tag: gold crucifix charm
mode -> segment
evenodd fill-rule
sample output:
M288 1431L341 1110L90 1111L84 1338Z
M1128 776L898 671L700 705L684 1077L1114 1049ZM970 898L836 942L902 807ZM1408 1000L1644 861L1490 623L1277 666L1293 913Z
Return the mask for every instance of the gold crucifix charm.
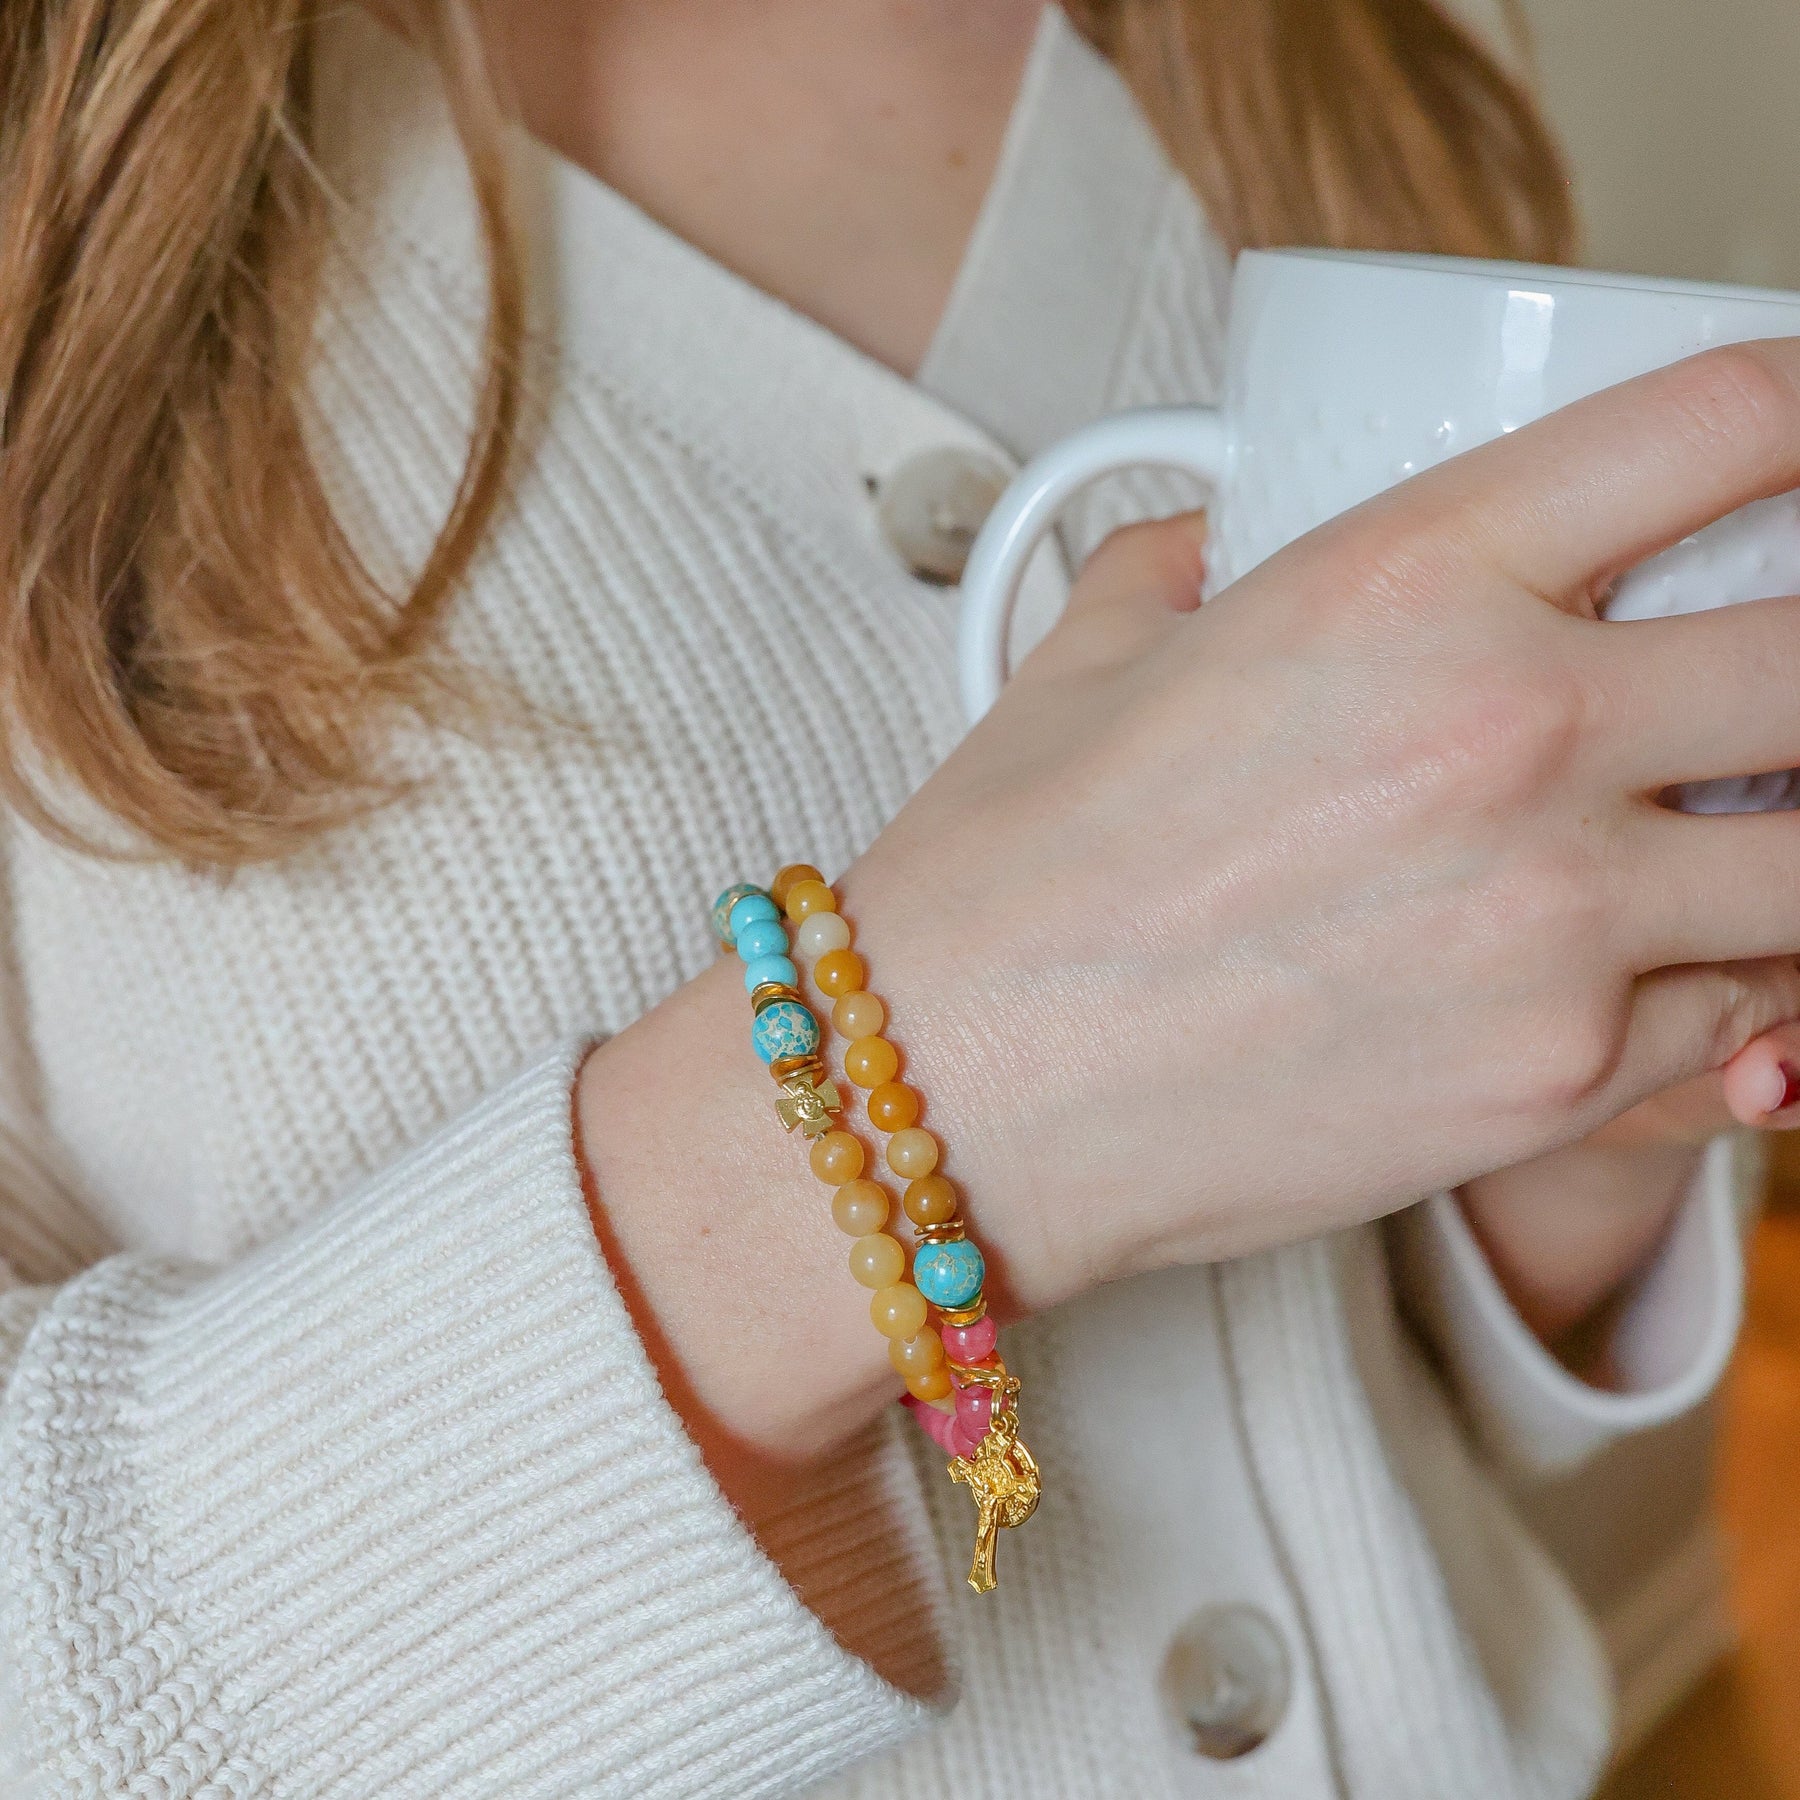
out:
M1019 1438L1017 1412L1009 1405L995 1414L991 1427L971 1458L956 1457L949 1465L951 1480L968 1486L978 1508L976 1544L967 1584L977 1593L991 1592L997 1585L995 1562L998 1530L1022 1525L1035 1511L1041 1488L1040 1472L1030 1452Z
M841 1097L834 1083L824 1076L822 1067L815 1065L799 1069L780 1080L781 1097L775 1103L777 1114L785 1130L791 1133L797 1126L808 1139L817 1139L831 1128L832 1116L842 1111Z

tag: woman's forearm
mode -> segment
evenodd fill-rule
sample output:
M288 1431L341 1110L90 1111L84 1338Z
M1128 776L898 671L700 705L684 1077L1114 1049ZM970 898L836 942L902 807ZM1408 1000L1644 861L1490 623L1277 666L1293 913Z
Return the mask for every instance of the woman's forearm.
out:
M1582 1143L1470 1182L1459 1191L1464 1212L1499 1281L1522 1318L1540 1340L1553 1349L1619 1290L1644 1264L1662 1238L1697 1169L1703 1151L1685 1142L1617 1146Z
M590 1209L603 1246L664 1387L726 1490L749 1513L797 1467L874 1416L901 1388L844 1259L849 1245L832 1227L828 1192L810 1175L803 1144L785 1137L772 1111L773 1086L748 1046L749 1011L735 958L725 959L589 1056L576 1085L576 1124Z

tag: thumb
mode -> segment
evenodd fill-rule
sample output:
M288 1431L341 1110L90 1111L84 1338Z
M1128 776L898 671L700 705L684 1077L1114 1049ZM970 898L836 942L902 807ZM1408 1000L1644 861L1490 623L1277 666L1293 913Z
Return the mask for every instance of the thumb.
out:
M1800 968L1791 957L1748 962L1662 969L1638 978L1626 1046L1614 1084L1631 1102L1709 1071L1724 1068L1757 1039L1800 1018ZM1728 1077L1726 1098L1735 1115L1747 1122L1764 1123L1772 1095L1768 1064L1780 1062L1780 1050L1759 1051L1735 1078ZM1754 1106L1758 1117L1746 1118L1739 1105Z
M1205 567L1206 513L1197 510L1162 520L1125 527L1110 534L1087 561L1073 585L1064 616L1020 672L1055 673L1132 661L1153 648L1177 619L1199 607Z
M1153 603L1161 614L1188 612L1199 607L1204 574L1208 516L1203 508L1162 519L1126 526L1110 533L1089 558L1078 576L1070 601L1071 613L1093 605L1116 607L1122 603L1147 607Z

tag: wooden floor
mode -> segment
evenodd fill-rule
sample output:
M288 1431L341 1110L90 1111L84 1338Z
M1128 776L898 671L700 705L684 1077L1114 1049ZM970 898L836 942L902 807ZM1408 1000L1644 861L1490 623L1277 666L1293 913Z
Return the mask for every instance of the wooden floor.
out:
M1603 1791L1607 1800L1800 1800L1800 1140L1784 1139L1771 1210L1758 1230L1753 1253L1749 1312L1745 1335L1728 1384L1719 1490L1733 1562L1734 1601L1743 1634L1742 1648L1701 1687Z

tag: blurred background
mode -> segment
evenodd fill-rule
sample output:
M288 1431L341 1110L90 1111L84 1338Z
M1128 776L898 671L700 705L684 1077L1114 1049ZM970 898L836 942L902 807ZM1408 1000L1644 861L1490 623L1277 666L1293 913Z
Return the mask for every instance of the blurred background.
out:
M1524 0L1535 35L1548 107L1570 153L1589 226L1589 260L1606 267L1800 288L1800 5L1793 0Z
M1588 227L1587 261L1618 269L1800 288L1800 0L1527 0L1549 109L1568 149ZM1750 1310L1745 1336L1719 1409L1719 1492L1737 1645L1615 1774L1604 1800L1800 1800L1800 1134L1776 1139L1768 1203L1753 1244Z

